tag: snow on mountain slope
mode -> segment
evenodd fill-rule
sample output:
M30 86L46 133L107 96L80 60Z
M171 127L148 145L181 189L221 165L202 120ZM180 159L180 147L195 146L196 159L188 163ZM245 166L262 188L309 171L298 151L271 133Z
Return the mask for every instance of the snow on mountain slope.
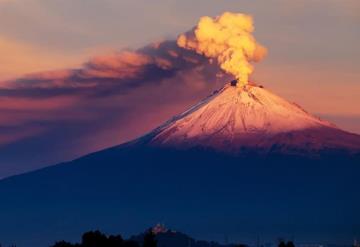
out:
M268 152L281 149L285 152L301 152L306 149L307 151L338 148L360 151L360 136L345 132L330 123L322 120L308 113L296 104L291 103L261 87L253 85L238 87L227 84L224 87L187 111L175 117L139 140L154 145L184 147L210 147L222 151L237 152L249 148L255 149L259 152Z

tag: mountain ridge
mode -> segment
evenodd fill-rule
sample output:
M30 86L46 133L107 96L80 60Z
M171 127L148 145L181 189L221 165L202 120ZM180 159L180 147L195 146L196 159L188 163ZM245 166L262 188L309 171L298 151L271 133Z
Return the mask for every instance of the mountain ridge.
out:
M347 149L349 154L360 153L360 135L343 131L335 125L310 114L297 104L289 102L265 89L261 86L251 84L240 87L234 86L229 83L222 88L181 114L175 116L163 124L139 138L129 142L133 145L168 146L179 148L205 147L232 154L244 154L248 150L254 151L258 150L257 154L265 154L274 152L277 144L283 147L283 152L288 147L289 154L309 155L313 154L317 155L321 151L330 152L337 149L345 152ZM277 152L282 151L277 148Z

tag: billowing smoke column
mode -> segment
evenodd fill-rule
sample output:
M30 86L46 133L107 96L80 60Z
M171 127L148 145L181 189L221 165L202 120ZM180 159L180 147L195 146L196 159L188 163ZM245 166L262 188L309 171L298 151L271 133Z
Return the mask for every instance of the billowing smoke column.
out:
M194 51L207 57L216 59L221 68L226 72L236 77L240 85L244 85L248 83L249 76L253 71L253 67L250 63L259 61L267 54L267 49L258 43L256 41L252 34L254 30L253 21L252 17L248 15L235 13L225 12L220 16L213 18L206 16L201 18L194 30L185 34L181 34L177 39L177 43L180 47Z

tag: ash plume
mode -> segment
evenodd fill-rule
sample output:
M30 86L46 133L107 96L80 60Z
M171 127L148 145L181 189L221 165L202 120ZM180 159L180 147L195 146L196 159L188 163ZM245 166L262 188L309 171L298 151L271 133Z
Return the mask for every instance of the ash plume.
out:
M226 72L232 75L239 80L241 85L247 84L249 75L253 72L253 67L250 62L257 62L263 59L267 53L267 49L256 41L256 40L252 34L254 30L253 20L251 16L238 13L225 12L221 15L214 18L206 16L202 17L193 31L180 35L177 40L177 44L185 49L192 50L209 58L216 59L221 68Z

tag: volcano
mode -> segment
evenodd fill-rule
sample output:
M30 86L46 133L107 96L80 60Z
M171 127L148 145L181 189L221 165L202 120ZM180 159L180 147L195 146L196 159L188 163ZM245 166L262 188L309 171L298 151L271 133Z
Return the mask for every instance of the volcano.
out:
M229 83L193 107L138 139L67 162L0 181L0 240L7 244L16 244L20 246L46 246L59 239L74 241L85 231L98 229L110 233L132 234L158 222L165 222L173 228L186 231L194 237L211 240L219 240L224 234L233 236L233 241L253 244L259 235L266 241L277 241L278 237L288 238L296 235L296 242L347 243L360 231L360 199L358 195L360 167L360 136L343 131L334 125L310 114L297 105L287 101L260 86L249 84L242 86Z
M144 144L157 147L173 147L179 149L199 148L217 151L235 155L245 155L251 153L259 155L269 155L273 154L296 155L318 157L326 153L330 155L336 153L343 152L347 154L358 154L360 150L360 136L343 131L331 123L320 119L308 113L298 105L287 101L260 86L253 84L238 87L234 84L229 83L210 96L183 113L174 117L164 124L143 137L133 142L134 146Z

